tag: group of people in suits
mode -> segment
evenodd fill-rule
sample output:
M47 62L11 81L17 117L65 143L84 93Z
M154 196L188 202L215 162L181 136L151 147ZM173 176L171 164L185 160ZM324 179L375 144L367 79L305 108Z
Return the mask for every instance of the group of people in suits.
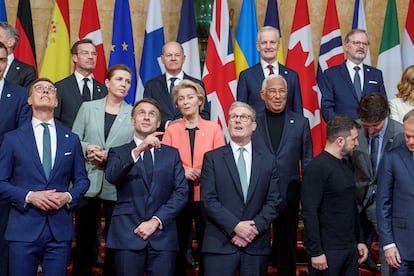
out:
M0 105L11 111L0 122L0 192L1 212L0 245L10 256L0 256L0 275L35 275L40 263L44 275L65 275L74 234L73 275L91 275L96 260L102 210L105 218L105 252L104 275L184 275L191 247L193 219L195 223L200 275L266 275L269 259L280 275L296 275L297 230L300 211L305 223L305 244L309 257L310 275L357 275L358 265L368 260L369 250L365 244L374 226L378 229L381 245L383 275L405 275L412 270L413 253L409 245L412 232L409 215L411 188L406 184L414 179L409 169L414 163L414 111L403 117L403 125L391 119L381 71L363 64L369 42L365 30L352 30L344 39L347 61L325 71L321 84L323 117L327 122L327 139L324 151L314 158L309 121L304 117L298 73L278 63L276 56L280 41L280 31L267 25L258 31L256 46L261 58L260 62L240 73L236 100L227 112L229 140L226 145L220 125L209 121L209 107L202 82L186 74L182 69L185 59L183 48L177 41L164 44L161 58L167 72L147 82L142 100L131 106L123 102L131 86L131 70L122 63L109 68L104 85L92 78L97 56L96 47L90 39L83 39L74 43L70 53L75 66L74 73L55 84L46 78L36 79L31 68L18 63L12 53L19 39L9 25L0 23L0 60ZM13 69L20 70L18 82L29 89L9 83L3 76L12 78ZM71 212L75 213L75 232ZM269 233L273 227L273 241Z

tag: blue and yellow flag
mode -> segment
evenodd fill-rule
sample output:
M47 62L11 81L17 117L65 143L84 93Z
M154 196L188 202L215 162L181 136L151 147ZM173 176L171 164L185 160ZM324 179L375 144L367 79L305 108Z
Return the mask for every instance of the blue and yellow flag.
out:
M132 77L131 86L128 94L125 99L126 102L130 104L134 104L135 100L136 87L137 83L136 74L136 63L135 59L133 35L132 28L130 11L129 0L116 0L114 10L113 25L112 42L109 60L109 68L116 64L125 64L131 69L132 73Z
M236 33L234 50L236 69L236 76L239 76L240 72L255 64L259 62L259 54L256 48L256 40L258 27L257 24L255 3L254 0L243 0L242 6L240 14L239 21Z

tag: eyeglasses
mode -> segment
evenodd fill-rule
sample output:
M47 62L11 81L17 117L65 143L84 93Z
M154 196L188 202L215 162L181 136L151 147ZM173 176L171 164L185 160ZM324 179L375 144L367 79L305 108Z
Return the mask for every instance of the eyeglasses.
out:
M250 115L244 114L240 115L236 114L230 114L229 116L229 120L233 122L237 121L238 119L242 122L247 122L251 117Z
M50 94L52 94L56 93L56 87L52 86L45 86L41 85L37 85L33 87L35 92L40 93L42 93L46 91Z
M97 52L81 51L77 53L78 55L85 56L91 56L96 57L98 55Z
M176 53L174 54L170 53L166 53L168 54L164 54L165 58L170 59L174 58L172 57L176 58L180 58L184 55L181 53Z
M355 41L351 41L349 42L355 46L362 47L367 47L369 46L369 42Z
M272 96L277 94L277 93L282 97L286 96L288 91L286 91L288 90L284 88L278 89L270 88L265 90L266 92L267 93Z
M142 110L138 110L136 114L137 117L140 118L144 118L148 116L148 118L152 119L157 117L157 113L151 111L147 113L146 111Z

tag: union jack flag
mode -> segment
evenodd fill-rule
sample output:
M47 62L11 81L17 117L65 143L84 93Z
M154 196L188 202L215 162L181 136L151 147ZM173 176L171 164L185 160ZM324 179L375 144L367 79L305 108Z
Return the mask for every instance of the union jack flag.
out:
M215 0L214 2L212 19L207 44L205 63L203 75L203 81L205 85L207 97L211 110L211 120L217 122L222 126L223 132L227 140L229 139L227 127L227 117L229 108L236 98L236 90L237 84L231 32L230 27L228 7L227 0Z

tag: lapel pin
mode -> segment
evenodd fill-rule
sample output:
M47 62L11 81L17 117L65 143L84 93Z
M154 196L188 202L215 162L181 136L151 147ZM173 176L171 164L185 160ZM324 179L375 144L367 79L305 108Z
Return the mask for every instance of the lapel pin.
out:
M11 97L11 94L7 94L6 97L9 98Z
M293 124L294 122L294 120L292 119L290 119L290 124Z
M65 138L69 138L69 135L67 134L65 134Z
M16 70L20 70L20 66L16 66Z

